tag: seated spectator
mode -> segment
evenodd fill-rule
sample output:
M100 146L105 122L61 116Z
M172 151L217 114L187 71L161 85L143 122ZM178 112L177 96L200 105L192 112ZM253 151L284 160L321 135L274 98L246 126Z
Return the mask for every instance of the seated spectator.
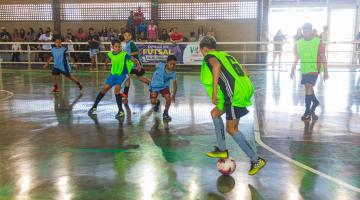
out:
M44 32L42 28L39 28L37 34L37 40L43 33L44 35Z
M1 27L0 40L2 42L11 42L12 40L11 34L8 32L7 32L5 27ZM9 50L11 47L11 45L0 45L0 49L5 50Z
M196 35L195 37L195 32L190 32L190 35L189 42L196 42L197 40Z
M76 41L75 35L73 33L71 28L68 28L67 31L67 35L65 36L69 36L71 41L74 41L72 42Z
M140 35L137 41L140 42L147 42L147 40L145 32L140 32Z
M29 28L26 34L25 40L28 42L32 42L34 37L35 38L36 38L36 34L33 28Z
M170 41L174 43L183 42L183 35L180 31L179 33L176 26L173 30L173 32L170 37Z
M148 24L147 33L147 37L149 41L154 42L157 40L158 30L157 31L157 26L158 25L154 24L154 20L151 20L149 26Z
M87 36L84 32L82 28L79 28L77 34L76 32L76 37L77 41L81 42L85 42L87 40Z
M166 29L162 29L161 35L160 35L159 39L160 41L164 41L165 42L169 40L169 36Z
M12 41L17 41L18 40L20 36L19 37L19 33L18 29L14 29L13 32L12 37Z

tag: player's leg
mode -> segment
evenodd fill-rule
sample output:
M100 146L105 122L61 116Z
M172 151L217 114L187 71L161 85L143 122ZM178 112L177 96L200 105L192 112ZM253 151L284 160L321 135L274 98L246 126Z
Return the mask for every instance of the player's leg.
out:
M128 103L128 95L131 83L130 78L128 78L125 83L124 86L124 90L122 95L123 101L125 104Z
M150 99L151 103L153 106L153 108L154 112L158 112L160 104L160 100L158 100L158 92L154 91L151 91L150 94Z
M60 75L60 71L58 69L54 68L52 71L53 81L53 88L52 92L55 93L59 92L58 84Z
M119 119L125 116L125 113L122 106L122 96L120 92L121 92L121 86L117 84L118 85L115 85L114 89L114 93L116 98L116 102L118 107L118 112L115 116L116 119Z
M239 146L242 150L249 158L251 162L251 166L249 171L249 175L255 175L259 170L265 166L266 162L265 160L259 157L258 157L255 145L251 145L249 141L245 138L244 134L240 131L238 127L241 116L242 117L248 113L248 111L246 108L234 107L230 105L226 107L226 117L227 119L226 124L226 128L227 132L231 135L234 140Z
M112 87L116 82L116 80L113 75L110 75L106 81L106 83L103 88L98 94L95 100L93 105L88 112L88 115L92 115L96 114L97 108L97 106L101 100L105 95Z
M145 68L144 70L143 68L139 71L136 70L135 73L139 81L140 81L146 84L147 85L149 85L151 81L147 78L144 76L145 72Z
M222 111L217 107L216 107L211 110L211 116L213 120L213 123L215 127L215 132L217 143L218 146L215 146L215 150L207 153L207 156L215 158L227 158L229 155L226 147L225 138L225 130L223 121L221 117L224 113L224 111Z
M161 90L161 92L162 94L165 99L165 108L163 114L163 119L169 121L173 120L172 119L169 115L168 113L171 103L171 96L170 92L168 88Z

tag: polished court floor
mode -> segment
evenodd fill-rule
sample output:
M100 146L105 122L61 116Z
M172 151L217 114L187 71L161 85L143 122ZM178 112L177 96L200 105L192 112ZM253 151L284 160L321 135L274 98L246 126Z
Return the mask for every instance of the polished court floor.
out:
M198 73L178 73L178 93L176 103L170 108L170 114L174 120L169 123L163 122L161 112L153 113L148 98L148 89L135 79L130 91L129 103L126 107L126 118L121 123L113 118L117 111L114 94L108 93L98 107L98 118L88 118L87 113L108 73L80 72L74 74L84 83L84 94L80 96L76 86L67 80L62 80L59 95L51 95L52 81L49 71L19 71L2 69L0 76L0 200L19 199L63 199L146 200L152 199L167 200L190 200L194 199L219 200L223 199L284 200L320 199L351 200L360 199L360 70L331 69L329 81L325 82L320 78L316 87L316 93L321 103L317 111L319 121L305 123L299 120L304 110L304 93L298 77L296 81L290 80L288 71L252 71L252 78L256 87L256 92L251 112L241 120L240 127L249 139L253 135L259 136L258 153L268 161L267 166L258 174L252 177L247 175L249 162L245 155L228 135L226 139L232 157L236 159L238 169L229 177L220 176L216 169L216 160L206 157L205 153L215 146L215 136L211 119L209 113L212 106L200 82Z

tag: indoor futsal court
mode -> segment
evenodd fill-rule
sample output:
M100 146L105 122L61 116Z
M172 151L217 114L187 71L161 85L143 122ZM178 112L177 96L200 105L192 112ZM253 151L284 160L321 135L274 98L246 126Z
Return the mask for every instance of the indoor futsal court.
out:
M1 0L0 8L0 200L251 200L360 200L360 1L354 0L285 0L208 0L182 1L168 0L119 1L113 0L97 1L43 0L37 1Z

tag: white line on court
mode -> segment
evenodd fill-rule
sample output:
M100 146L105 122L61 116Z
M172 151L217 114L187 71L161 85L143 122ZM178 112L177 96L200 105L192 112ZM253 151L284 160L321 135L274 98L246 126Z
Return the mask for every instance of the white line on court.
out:
M255 141L262 147L281 158L299 167L309 171L322 177L335 183L353 191L358 192L360 193L360 188L356 187L338 179L323 173L306 165L294 160L287 156L275 150L266 144L261 140L257 114L256 106L254 106L254 123ZM260 89L255 91L255 94L259 91L264 89Z

